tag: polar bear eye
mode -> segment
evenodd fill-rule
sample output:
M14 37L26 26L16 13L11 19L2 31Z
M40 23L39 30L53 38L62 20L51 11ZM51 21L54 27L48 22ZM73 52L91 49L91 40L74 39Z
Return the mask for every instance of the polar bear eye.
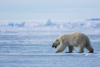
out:
M58 39L55 41L60 41Z

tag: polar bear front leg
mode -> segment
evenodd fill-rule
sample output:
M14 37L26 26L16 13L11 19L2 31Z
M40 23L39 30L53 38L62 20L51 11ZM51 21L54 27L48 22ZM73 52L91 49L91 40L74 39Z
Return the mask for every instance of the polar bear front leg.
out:
M74 47L72 46L68 46L69 51L67 52L64 53L72 53L74 49Z
M59 47L55 52L56 53L62 52L66 47L68 45L61 43Z

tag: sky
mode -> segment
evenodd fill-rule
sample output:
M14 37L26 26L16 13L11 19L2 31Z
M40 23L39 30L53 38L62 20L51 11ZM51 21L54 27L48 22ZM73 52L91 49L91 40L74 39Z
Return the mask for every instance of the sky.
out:
M56 20L82 20L94 18L100 18L100 0L0 0L0 20L45 20L49 19Z

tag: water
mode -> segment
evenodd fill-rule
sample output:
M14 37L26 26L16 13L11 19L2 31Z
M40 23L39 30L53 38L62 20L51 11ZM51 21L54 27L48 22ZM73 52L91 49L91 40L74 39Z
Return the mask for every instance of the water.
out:
M5 22L4 26L3 24L3 27L1 23L0 30L1 30L0 33L0 67L100 67L100 37L98 28L87 28L89 30L84 30L82 27L81 30L79 25L78 31L77 28L69 28L69 29L65 27L61 27L62 25L59 28L59 23L57 26L57 23L53 24L55 26L48 26L38 25L38 23L32 23L27 23L26 21L26 26L22 27L13 27L5 26L9 24L10 23ZM85 48L85 53L80 53L82 54L77 53L79 48L75 47L74 53L66 53L68 54L64 53L69 50L68 49L67 47L64 51L65 52L59 53L54 53L55 49L56 51L57 49L52 48L52 44L55 39L59 36L64 33L68 33L72 32L81 32L87 34L89 38L94 49L94 53L88 53L88 52ZM72 30L72 29L76 29L76 30ZM96 31L92 31L95 30L96 29ZM61 23L64 24L66 23ZM91 29L93 30L90 30Z

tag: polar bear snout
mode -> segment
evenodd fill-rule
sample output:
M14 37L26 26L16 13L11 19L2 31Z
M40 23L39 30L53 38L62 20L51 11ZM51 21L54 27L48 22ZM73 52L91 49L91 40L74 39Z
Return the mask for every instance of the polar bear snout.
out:
M57 48L57 47L60 43L58 39L56 39L53 43L52 48L55 48L53 47Z
M57 48L58 47L54 45L54 44L53 42L52 48L55 48L53 47Z

